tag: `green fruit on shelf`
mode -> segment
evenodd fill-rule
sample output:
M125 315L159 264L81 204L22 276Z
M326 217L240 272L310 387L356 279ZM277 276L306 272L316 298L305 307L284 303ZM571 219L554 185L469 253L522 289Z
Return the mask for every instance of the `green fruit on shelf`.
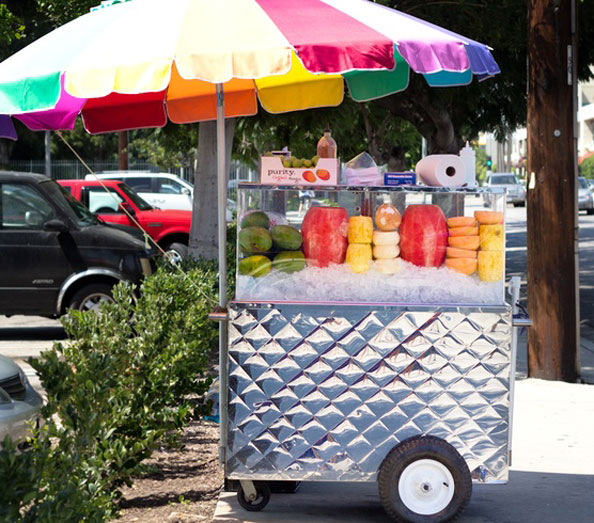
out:
M313 164L312 160L308 159L304 159L303 161L302 159L302 164L304 168L308 168L313 166Z
M239 260L238 269L240 275L256 277L261 277L266 275L271 271L272 264L268 257L261 255L254 255Z
M319 155L318 157L317 155L312 158L313 165L316 166L318 162L319 159Z
M298 159L293 159L295 160L292 160L291 164L293 168L301 168L302 164L302 160Z
M300 248L303 240L300 231L294 227L287 225L275 225L270 232L274 246L279 250L295 251Z
M269 230L270 225L270 221L268 216L265 212L261 211L254 211L244 216L240 225L241 229L254 226L258 227L262 227Z
M291 160L290 160L286 158L282 158L282 163L285 168L291 168Z
M280 271L288 273L298 272L306 267L305 255L300 251L285 251L278 254L274 259L272 263L273 268Z
M249 254L264 253L270 250L272 246L272 238L268 230L262 227L252 226L251 227L243 228L238 235L240 249L245 254Z

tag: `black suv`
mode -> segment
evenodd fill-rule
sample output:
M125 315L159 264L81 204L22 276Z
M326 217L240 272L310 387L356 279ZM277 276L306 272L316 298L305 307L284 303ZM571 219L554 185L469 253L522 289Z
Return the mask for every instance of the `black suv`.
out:
M62 315L67 308L94 309L101 300L110 299L112 286L122 280L136 283L153 272L152 254L138 238L121 229L101 222L54 181L42 175L0 171L0 315L22 314L55 317Z

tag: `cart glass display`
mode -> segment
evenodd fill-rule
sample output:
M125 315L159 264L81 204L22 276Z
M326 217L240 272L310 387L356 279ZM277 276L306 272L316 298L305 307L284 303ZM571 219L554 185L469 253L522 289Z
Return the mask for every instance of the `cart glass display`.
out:
M380 187L313 187L305 203L301 187L242 184L238 190L238 218L236 296L229 306L229 353L225 472L227 479L273 481L378 481L384 507L393 497L393 477L398 478L399 499L420 514L443 502L446 508L452 499L446 485L451 474L457 489L470 489L470 481L501 483L508 481L514 343L511 306L505 300L505 191L498 189L453 189L412 186ZM418 507L408 484L418 473L440 483L426 486L433 494L422 494Z

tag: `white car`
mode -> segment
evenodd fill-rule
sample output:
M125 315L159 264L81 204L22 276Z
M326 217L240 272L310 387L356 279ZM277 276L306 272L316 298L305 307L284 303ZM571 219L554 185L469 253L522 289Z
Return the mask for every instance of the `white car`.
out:
M526 191L524 185L519 180L517 176L513 173L493 173L488 175L484 185L486 187L501 187L506 189L507 193L506 197L507 203L512 203L514 207L520 206L524 207L526 203ZM489 195L485 195L484 199L485 207L491 204Z
M588 215L594 214L594 188L590 185L585 177L578 177L578 209L586 211Z
M15 442L19 444L25 440L28 434L30 423L42 423L40 416L40 410L43 404L42 398L30 385L25 374L19 366L8 358L0 355L0 442L8 435Z
M146 201L153 206L162 209L168 209L193 210L193 184L174 174L133 171L111 171L87 175L85 179L102 179L121 180L136 191ZM236 208L236 203L228 198L227 221L233 220L233 212Z
M87 174L86 179L104 179L121 180L136 191L141 197L153 206L163 209L169 209L192 210L193 185L177 175L166 173L136 172L125 171L115 171L88 175Z

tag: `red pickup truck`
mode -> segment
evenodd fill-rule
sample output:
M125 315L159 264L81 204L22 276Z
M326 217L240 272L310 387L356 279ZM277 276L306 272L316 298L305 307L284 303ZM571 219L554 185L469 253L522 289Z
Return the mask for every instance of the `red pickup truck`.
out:
M62 186L102 220L109 223L113 223L137 227L136 223L129 217L128 212L140 225L164 250L170 252L173 258L182 259L187 256L187 250L192 212L187 210L162 210L154 207L141 198L134 190L121 181L113 180L102 180L98 181L69 179L57 181Z

